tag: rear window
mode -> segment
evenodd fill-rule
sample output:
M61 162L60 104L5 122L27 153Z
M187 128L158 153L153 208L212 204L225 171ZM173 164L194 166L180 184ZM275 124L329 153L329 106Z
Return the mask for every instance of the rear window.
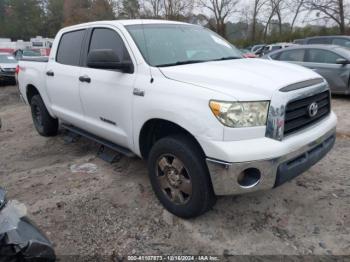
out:
M41 55L40 51L36 50L23 50L23 56L41 56Z
M334 39L333 40L333 44L336 45L342 46L348 48L350 48L350 39L342 38L336 38Z
M78 66L80 61L80 55L84 36L85 30L80 30L78 31L77 31L66 33L61 37L61 39L57 53L57 56L56 61L59 63L67 65Z
M330 38L312 38L314 39L309 39L308 42L308 44L330 44L332 43L332 39Z

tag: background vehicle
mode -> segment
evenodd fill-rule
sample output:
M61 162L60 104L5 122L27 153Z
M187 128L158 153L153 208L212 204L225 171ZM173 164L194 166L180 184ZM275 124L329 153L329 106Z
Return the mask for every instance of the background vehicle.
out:
M14 52L14 56L15 56L17 60L26 59L41 57L43 56L40 51L41 50L35 49L25 49L23 50L19 49Z
M253 53L249 50L245 49L240 49L241 52L243 57L246 58L257 58L258 56Z
M52 262L56 260L55 253L51 243L47 238L27 216L25 206L15 201L11 201L7 202L5 191L0 187L0 262L6 262L45 261Z
M339 46L317 45L305 45L303 46L299 46L291 47L286 50L281 50L268 54L265 58L276 60L289 62L301 65L311 69L323 76L328 82L333 93L344 94L350 94L350 50Z
M294 45L295 44L287 43L280 43L276 44L266 45L262 47L255 52L256 55L261 57L262 56L274 51L281 49L284 49Z
M295 39L293 42L293 44L299 45L303 45L305 41L305 39Z
M344 36L340 35L338 36L321 36L311 37L300 40L298 40L298 44L302 44L306 45L315 44L336 45L344 47L349 48L350 48L350 36Z
M32 38L31 37L30 41L32 49L40 52L41 56L49 56L51 50L53 39L48 38L44 38L40 36L36 36L38 37Z
M15 58L12 54L6 53L0 53L0 82L15 82L15 76L16 68L18 64L17 60Z
M42 136L53 136L57 134L59 124L76 133L83 135L130 156L136 155L148 161L149 175L154 192L163 206L175 215L186 218L198 216L209 210L214 204L217 195L241 194L274 188L299 175L317 162L330 151L335 142L336 115L331 111L330 94L326 81L317 74L298 66L259 59L242 59L241 53L228 42L208 29L184 23L154 20L126 20L88 23L62 29L55 39L49 59L42 63L37 59L21 61L18 79L21 95L31 108L34 125Z
M255 45L251 48L251 52L255 53L257 51L263 47L267 45L265 44L258 44L260 45Z

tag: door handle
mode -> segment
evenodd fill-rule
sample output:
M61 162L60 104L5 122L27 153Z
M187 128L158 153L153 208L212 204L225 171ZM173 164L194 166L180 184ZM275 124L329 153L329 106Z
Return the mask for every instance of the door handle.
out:
M51 70L49 71L48 72L47 70L46 75L49 76L53 77L54 76L54 72Z
M141 89L137 88L134 88L133 93L133 95L138 96L144 97L145 95L145 91Z
M91 78L85 75L84 76L80 76L79 79L80 82L91 83Z

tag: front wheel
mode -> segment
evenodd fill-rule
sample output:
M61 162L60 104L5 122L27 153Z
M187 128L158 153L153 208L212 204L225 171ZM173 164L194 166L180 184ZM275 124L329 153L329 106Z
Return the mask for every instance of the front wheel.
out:
M58 120L51 117L48 111L47 110L45 105L40 95L34 95L31 100L30 102L33 121L35 127L39 134L46 137L50 136L54 136L57 135L58 129Z
M205 161L205 157L194 141L185 135L177 136L167 137L160 140L155 144L150 152L148 165L151 183L156 195L159 200L168 211L179 217L188 218L196 217L208 211L215 203L215 196L213 192L208 170Z

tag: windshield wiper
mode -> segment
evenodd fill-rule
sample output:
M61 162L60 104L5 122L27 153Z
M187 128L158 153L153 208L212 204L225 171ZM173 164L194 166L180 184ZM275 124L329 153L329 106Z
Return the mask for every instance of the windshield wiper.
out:
M180 65L193 64L198 63L207 62L207 60L189 60L187 61L181 61L173 63L165 64L158 65L155 67L161 67L176 66Z
M210 60L213 61L220 61L229 60L242 59L242 57L230 56L228 57L223 57L218 59Z
M200 63L216 61L232 60L236 59L240 59L243 57L238 57L232 56L230 57L223 57L218 59L208 60L195 60L181 61L173 63L157 65L156 67L163 67L174 66L190 64Z

